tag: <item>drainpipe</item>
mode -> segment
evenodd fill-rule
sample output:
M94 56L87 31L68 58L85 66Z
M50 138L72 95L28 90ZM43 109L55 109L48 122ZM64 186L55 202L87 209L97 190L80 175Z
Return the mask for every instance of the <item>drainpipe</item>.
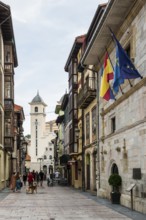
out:
M85 156L84 141L84 109L82 109L82 191L85 191Z
M82 191L86 192L85 191L85 156L84 141L85 138L84 135L85 137L84 132L84 109L82 109ZM81 66L83 67L84 70L85 68L85 67L81 62Z
M97 125L96 129L97 128L96 132L97 140L97 190L100 189L100 153L99 138L99 75L96 71L97 75L97 85L96 90L97 104L96 108L97 116Z

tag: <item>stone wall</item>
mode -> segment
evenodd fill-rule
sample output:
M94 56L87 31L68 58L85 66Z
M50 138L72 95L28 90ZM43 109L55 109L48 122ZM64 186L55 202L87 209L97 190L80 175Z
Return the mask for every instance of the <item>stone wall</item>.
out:
M118 98L122 97L121 100L114 104L112 108L108 108L113 104L110 102L106 103L101 103L100 110L104 107L104 113L100 119L100 138L103 138L104 133L104 141L100 141L100 151L102 152L100 155L101 179L101 187L99 191L98 190L98 195L103 197L110 198L110 194L111 188L108 184L108 178L111 173L111 168L114 163L117 165L120 174L122 178L121 197L121 204L128 207L131 207L131 201L130 194L127 190L131 183L135 183L136 185L133 190L133 205L134 209L141 212L146 213L146 199L145 201L146 195L146 168L145 170L146 164L146 86L145 88L146 67L146 3L143 8L134 17L132 13L136 12L136 8L132 11L131 15L134 19L129 27L125 30L125 34L129 29L133 29L135 34L133 42L135 49L135 53L134 62L141 75L144 77L143 81L139 78L131 81L134 87L130 87L129 83L127 81L123 87L124 93L123 98L119 91ZM133 168L140 168L141 172L141 178L137 179L133 178ZM111 127L111 120L114 116L116 120L116 130L112 134ZM124 36L123 38L122 38L124 43Z

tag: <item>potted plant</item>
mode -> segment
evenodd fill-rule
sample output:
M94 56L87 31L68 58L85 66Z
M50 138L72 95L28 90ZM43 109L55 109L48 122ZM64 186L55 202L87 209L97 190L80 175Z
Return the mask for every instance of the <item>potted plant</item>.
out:
M112 187L111 198L112 203L115 204L120 204L120 199L121 193L119 191L119 187L120 187L122 183L122 179L120 175L118 174L111 174L109 177L108 181L109 185L113 186Z

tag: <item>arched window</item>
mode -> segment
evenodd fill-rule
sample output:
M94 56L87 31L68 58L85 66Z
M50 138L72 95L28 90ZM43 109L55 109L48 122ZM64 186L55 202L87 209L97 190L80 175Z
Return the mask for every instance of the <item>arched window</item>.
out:
M35 107L35 112L38 112L38 107Z

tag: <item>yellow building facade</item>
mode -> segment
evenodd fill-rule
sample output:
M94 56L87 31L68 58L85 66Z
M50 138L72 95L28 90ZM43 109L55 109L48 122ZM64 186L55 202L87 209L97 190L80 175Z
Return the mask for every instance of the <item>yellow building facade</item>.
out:
M2 24L0 27L0 61L1 59L0 66L0 190L9 185L10 177L12 172L13 160L13 155L12 155L14 147L14 91L14 77L13 79L14 67L18 66L17 60L17 56L16 52L14 35L11 14L10 7L4 3L0 2L0 23Z

